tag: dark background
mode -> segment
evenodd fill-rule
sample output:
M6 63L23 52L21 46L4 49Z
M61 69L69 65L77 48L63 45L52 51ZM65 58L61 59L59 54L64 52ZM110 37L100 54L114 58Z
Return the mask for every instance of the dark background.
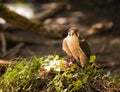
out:
M52 8L52 4L49 3L59 2L63 2L67 3L67 9L64 10L51 17L44 20L43 23L49 25L47 24L52 25L54 26L58 24L62 26L63 25L74 26L78 27L80 32L86 32L91 26L95 24L104 22L105 21L113 23L113 27L111 28L106 32L101 32L101 33L90 36L86 36L85 38L88 42L92 51L96 56L97 57L96 62L99 66L109 70L113 73L120 73L119 71L120 67L120 54L119 56L120 50L120 4L120 0L73 0L24 0L0 0L0 3L10 4L14 5L20 3L28 5L28 4L32 5L29 8L33 9L34 13L35 14L36 14L47 9L51 6ZM13 48L19 44L23 43L23 45L20 49L16 51L16 50L6 54L3 58L2 56L1 59L7 59L7 60L19 57L27 57L36 56L34 55L40 56L52 54L58 54L62 57L66 56L62 49L62 40L63 40L65 36L63 38L59 39L50 39L42 37L42 38L35 34L27 32L26 32L21 35L25 35L28 38L32 38L35 40L40 40L40 44L29 42L15 41L7 40L7 51L11 50ZM17 32L11 31L11 34L17 35L22 33L19 33L20 30ZM0 53L1 55L5 54L2 51L2 45L0 48ZM6 30L9 31L11 30ZM20 38L15 38L18 39Z

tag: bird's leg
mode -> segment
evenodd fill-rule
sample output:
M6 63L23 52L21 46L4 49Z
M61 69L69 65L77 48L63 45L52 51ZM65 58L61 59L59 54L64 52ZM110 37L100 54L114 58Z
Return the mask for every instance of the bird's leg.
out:
M81 61L80 63L79 57L75 57L77 58L73 57L72 60L73 63L76 64L81 68L82 68Z
M82 63L81 65L80 61L76 60L75 64L76 64L81 68L83 68Z

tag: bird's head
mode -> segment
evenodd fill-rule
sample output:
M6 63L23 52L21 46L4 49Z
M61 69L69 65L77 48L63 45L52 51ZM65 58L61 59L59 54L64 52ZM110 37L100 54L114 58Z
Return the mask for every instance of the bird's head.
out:
M71 27L70 29L69 27L68 36L74 36L74 35L78 37L79 37L79 33L77 28L73 27Z

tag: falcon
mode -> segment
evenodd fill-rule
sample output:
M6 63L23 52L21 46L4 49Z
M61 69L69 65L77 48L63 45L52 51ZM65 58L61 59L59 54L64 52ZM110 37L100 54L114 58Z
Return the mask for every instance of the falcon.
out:
M76 62L77 60L77 65L78 63L82 66L80 67L85 67L89 65L89 61L91 53L91 51L89 47L89 46L85 40L86 39L81 38L80 34L79 33L77 28L73 27L71 27L68 32L68 34L66 38L64 38L62 45L63 50L70 56L74 58L75 58Z

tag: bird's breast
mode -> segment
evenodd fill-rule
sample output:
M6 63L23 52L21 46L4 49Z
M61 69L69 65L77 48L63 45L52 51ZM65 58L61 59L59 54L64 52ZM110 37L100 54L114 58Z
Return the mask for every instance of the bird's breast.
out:
M78 37L73 37L75 36L71 37L68 37L66 38L68 47L71 51L74 51L79 48L79 41Z

